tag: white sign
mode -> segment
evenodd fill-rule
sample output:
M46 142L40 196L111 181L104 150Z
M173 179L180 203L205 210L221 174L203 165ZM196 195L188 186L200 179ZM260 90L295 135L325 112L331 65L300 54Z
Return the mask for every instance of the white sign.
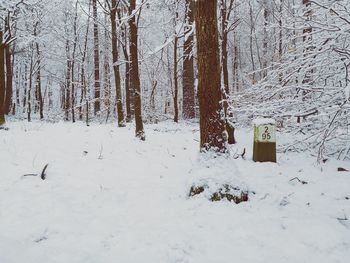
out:
M255 128L256 129L255 136L255 140L259 142L266 143L275 143L276 141L276 130L275 125L271 125L269 124L267 125L261 125Z

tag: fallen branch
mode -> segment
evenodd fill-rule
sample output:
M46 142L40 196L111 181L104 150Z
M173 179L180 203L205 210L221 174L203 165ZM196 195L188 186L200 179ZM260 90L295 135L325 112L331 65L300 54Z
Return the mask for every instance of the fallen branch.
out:
M49 164L46 164L43 169L40 176L42 180L45 180L46 178L46 171L48 167ZM39 175L37 174L26 174L22 176L25 177L33 176L34 177Z
M46 179L46 173L45 173L49 164L46 164L42 171L41 175L41 179L44 180Z
M291 182L295 180L296 180L301 183L305 185L306 184L308 184L308 182L301 180L297 177L294 178L289 181Z

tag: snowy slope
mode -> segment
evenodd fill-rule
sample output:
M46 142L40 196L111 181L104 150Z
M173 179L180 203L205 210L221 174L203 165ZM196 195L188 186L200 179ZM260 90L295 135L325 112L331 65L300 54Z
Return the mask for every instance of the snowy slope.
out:
M350 215L350 173L337 171L338 167L350 169L350 164L332 161L319 168L315 163L315 159L303 154L279 154L277 164L259 164L251 162L252 148L252 131L243 130L238 132L239 145L232 149L232 157L199 156L198 151L198 130L196 125L177 125L170 123L147 126L147 142L141 142L134 138L133 126L121 130L111 125L94 125L88 128L82 124L71 124L9 123L9 131L0 131L0 263L34 262L63 263L130 262L161 263L176 262L180 263L263 262L345 262L350 262L350 223L348 219ZM204 196L188 197L190 185L201 180L213 180L217 182L227 182L250 191L250 201L236 205L226 201L214 203L208 201ZM47 180L43 181L38 177L22 176L31 173L39 173L48 162ZM235 152L239 153L247 147L246 160L232 158ZM296 177L308 184L302 184L297 180L289 181Z

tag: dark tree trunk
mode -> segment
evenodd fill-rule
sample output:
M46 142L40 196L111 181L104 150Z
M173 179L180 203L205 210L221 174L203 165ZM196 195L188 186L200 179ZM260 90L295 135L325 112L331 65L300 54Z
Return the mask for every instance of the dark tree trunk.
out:
M25 108L27 104L27 96L28 80L28 68L27 61L23 62L25 63L24 70L24 86L23 103L23 113L25 113Z
M4 112L7 116L11 111L12 102L13 90L13 66L11 57L12 57L10 45L5 45L5 53L6 73L6 86L5 97L4 108ZM9 32L10 36L11 35L10 22L10 17L5 18L5 32Z
M101 84L100 83L100 66L99 45L99 40L98 23L97 0L92 0L93 6L94 29L94 68L95 88L95 96L94 111L95 115L99 113L101 109L100 102L100 92L101 94L100 88Z
M136 7L136 0L130 0L130 13L132 16L129 21L130 35L130 46L131 68L131 82L133 86L134 92L134 99L135 115L136 133L136 137L140 138L141 140L145 140L145 135L143 125L142 116L141 93L140 80L139 76L138 53L138 26L136 20L136 15L134 14Z
M36 43L37 54L38 58L38 70L36 76L36 86L37 102L39 106L39 114L41 121L44 117L43 110L44 106L44 102L42 94L41 75L41 61L40 54L39 45L40 44Z
M174 94L173 98L174 104L174 122L178 123L179 119L179 115L178 98L178 57L177 53L178 49L178 38L179 37L175 36L174 43L174 83Z
M27 116L28 122L31 122L31 117L32 107L31 102L32 98L32 90L33 80L32 82L33 74L33 52L32 50L30 61L29 77L28 79L29 81L27 101Z
M194 38L193 30L194 16L194 5L192 0L186 0L186 13L185 40L183 50L183 115L184 119L191 119L195 118L195 92L194 69L193 48L194 42L193 44Z
M66 40L66 54L67 58L66 71L66 75L65 94L65 104L64 102L65 118L67 122L69 119L69 115L71 104L71 78L72 66L72 62L70 57L70 53L69 42L70 41Z
M4 110L5 94L5 47L2 43L3 37L3 33L4 32L0 31L0 126L4 124L5 122Z
M7 45L5 49L6 65L6 92L4 108L5 114L8 115L11 111L12 100L13 92L13 74L12 67L13 69L12 61L11 57L12 57L10 46L11 45Z
M117 102L117 106L118 126L121 127L125 127L124 118L123 105L122 98L121 85L120 68L118 64L117 64L119 57L118 47L117 42L118 41L117 26L116 22L117 16L117 0L112 0L111 14L112 40L112 49L113 65L115 81L116 96Z
M200 136L201 134L200 145L202 150L226 151L226 145L225 140L226 136L225 121L221 115L222 110L221 99L221 81L218 36L217 17L217 0L195 0L196 6L195 19L196 23L197 43L198 56L199 90L200 120Z
M36 89L35 91L36 95L37 103L39 107L39 113L41 121L44 117L43 112L44 103L42 95L41 78L41 54L39 44L37 41L35 44L37 60L38 67L36 77ZM38 22L37 22L34 27L34 37L37 37L37 32L39 24Z

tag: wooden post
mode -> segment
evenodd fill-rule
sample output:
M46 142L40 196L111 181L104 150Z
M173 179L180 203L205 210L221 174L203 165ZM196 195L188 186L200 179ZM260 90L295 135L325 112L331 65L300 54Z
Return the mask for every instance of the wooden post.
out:
M275 120L271 119L264 118L262 119L257 119L253 122L254 128L254 140L253 157L253 161L258 162L276 162L276 124Z

